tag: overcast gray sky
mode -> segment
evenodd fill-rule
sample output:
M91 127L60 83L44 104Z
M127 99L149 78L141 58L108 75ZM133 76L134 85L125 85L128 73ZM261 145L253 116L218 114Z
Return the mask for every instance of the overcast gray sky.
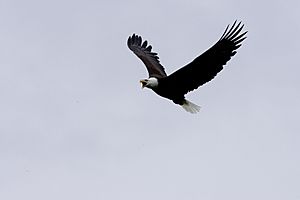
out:
M167 200L200 200L266 200L300 200L300 130L299 125L300 105L300 84L299 75L300 31L299 16L300 0L272 1L253 0L245 1L188 0L182 1L133 1L53 0L49 1L29 0L0 0L0 199L11 200L51 200L55 199L90 200ZM139 80L147 77L147 72L141 61L127 49L126 40L133 32L142 35L159 54L161 62L169 74L189 62L216 42L222 34L227 25L236 19L242 20L249 35L236 55L213 81L187 95L188 99L201 106L201 110L196 116L186 112L180 107L146 89L141 90Z

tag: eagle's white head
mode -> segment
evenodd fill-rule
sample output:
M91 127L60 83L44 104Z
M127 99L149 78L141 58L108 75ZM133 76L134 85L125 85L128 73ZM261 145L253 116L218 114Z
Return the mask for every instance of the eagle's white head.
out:
M147 79L140 80L140 82L142 86L142 88L146 87L151 88L156 88L158 85L158 79L154 77L151 77Z

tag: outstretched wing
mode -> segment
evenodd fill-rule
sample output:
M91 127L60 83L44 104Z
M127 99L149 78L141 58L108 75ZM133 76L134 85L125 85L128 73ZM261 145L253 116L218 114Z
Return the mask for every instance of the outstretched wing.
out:
M148 71L150 77L162 78L167 76L162 65L160 64L159 59L159 58L155 52L151 52L152 46L148 44L146 40L142 43L142 37L134 34L128 38L127 44L130 50L136 55L140 58L145 65Z
M181 68L165 78L169 85L172 85L176 87L176 91L181 94L186 94L186 93L195 89L202 85L211 80L222 70L224 65L236 54L236 50L241 46L241 42L246 38L245 36L247 32L241 33L243 26L240 21L237 25L236 20L228 31L229 24L223 34L217 43L201 55L193 60L192 62Z

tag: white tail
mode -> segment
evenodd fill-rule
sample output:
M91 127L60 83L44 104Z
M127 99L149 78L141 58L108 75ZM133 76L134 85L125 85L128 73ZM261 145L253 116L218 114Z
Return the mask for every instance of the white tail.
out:
M199 112L201 107L187 100L185 100L183 104L184 105L181 105L186 111L194 114L198 112Z

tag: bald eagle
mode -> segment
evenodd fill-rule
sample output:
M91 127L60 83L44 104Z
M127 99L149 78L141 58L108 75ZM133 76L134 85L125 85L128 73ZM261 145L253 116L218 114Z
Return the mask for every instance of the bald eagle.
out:
M134 34L128 38L127 44L129 48L135 55L139 57L146 67L150 78L140 80L143 89L145 87L152 89L154 92L163 97L171 100L176 104L180 105L187 111L191 113L196 113L200 110L199 106L185 99L185 94L212 80L223 68L229 59L236 54L236 50L241 46L241 42L245 39L247 31L242 33L241 32L244 26L241 22L235 21L232 26L228 25L220 39L210 48L205 52L196 58L190 63L171 74L167 75L163 67L160 63L159 58L156 53L152 51L152 46L146 41L143 42L141 36Z

